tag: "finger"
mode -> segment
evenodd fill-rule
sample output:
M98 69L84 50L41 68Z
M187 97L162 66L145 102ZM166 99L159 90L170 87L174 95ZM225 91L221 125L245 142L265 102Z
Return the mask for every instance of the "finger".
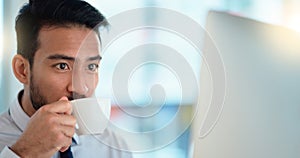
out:
M75 117L71 115L67 115L61 114L60 116L59 114L59 118L58 120L61 125L65 126L69 126L74 128L76 124L76 119Z
M73 135L74 137L75 132L75 128L74 127L66 126L61 126L60 128L62 133L68 138L72 139Z
M58 100L67 100L69 99L65 96L63 96L63 97Z
M64 113L70 115L72 114L72 107L71 105L71 109ZM68 98L65 96L63 96L63 97L58 100L60 101L61 100L68 101Z
M64 146L66 147L62 147L59 151L61 152L65 152L69 147L70 146Z
M56 148L55 146L56 151L62 151L62 152L66 150L72 143L72 137L67 136L66 137L62 131L61 133L63 136L63 138L59 138L61 139L55 141L56 143Z
M72 142L72 138L69 138L65 145L64 145L61 147L60 147L59 151L64 152L71 146Z
M51 104L46 105L45 108L47 108L47 111L54 113L65 114L71 115L72 111L72 107L70 101L66 100L60 100L56 102Z

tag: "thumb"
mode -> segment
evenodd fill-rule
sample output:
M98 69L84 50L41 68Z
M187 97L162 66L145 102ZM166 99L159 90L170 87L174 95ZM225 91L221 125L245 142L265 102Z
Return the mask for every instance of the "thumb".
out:
M67 97L65 96L64 96L60 98L59 101L69 101ZM64 112L64 114L66 114L71 115L72 113L72 106L69 110Z
M63 100L67 100L68 102L68 98L65 96L64 96L60 98L59 101Z

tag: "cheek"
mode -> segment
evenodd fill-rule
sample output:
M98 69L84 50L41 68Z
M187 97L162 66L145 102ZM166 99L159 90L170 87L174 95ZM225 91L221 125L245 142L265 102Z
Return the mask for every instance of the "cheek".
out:
M55 77L57 78L52 78L52 80L49 80L50 86L54 86L53 87L61 89L65 89L68 85L69 84L71 83L66 79L64 78L59 78Z
M96 75L94 85L96 87L98 83L98 75Z
M32 71L34 84L38 87L41 94L41 95L45 97L49 103L56 101L62 97L63 96L67 94L67 87L70 83L71 77L70 73L64 73L66 74L61 73L57 73L55 72L50 68L42 64L41 63L39 67L34 67L34 70Z
M68 81L67 76L63 76L55 74L45 74L44 76L40 77L38 81L37 82L44 92L50 96L62 96L60 95L65 94L66 88L69 82Z
M89 89L89 92L90 90L92 94L93 93L97 86L98 82L98 75L94 75L92 76L91 76L87 78L87 82L86 83Z

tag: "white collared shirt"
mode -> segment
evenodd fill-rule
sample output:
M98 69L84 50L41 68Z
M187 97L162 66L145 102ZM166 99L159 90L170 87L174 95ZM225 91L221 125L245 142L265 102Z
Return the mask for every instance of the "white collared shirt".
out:
M126 143L119 137L115 133L108 129L106 129L103 134L97 136L93 135L85 135L79 136L75 134L73 138L76 141L71 144L72 152L74 158L85 158L87 157L92 158L96 158L100 157L105 158L132 158L131 153L119 150L114 148L126 149L127 147ZM13 102L10 106L9 110L5 112L0 115L0 158L20 158L8 147L13 145L21 135L30 120L30 118L23 110L17 98ZM51 158L59 158L59 153L57 151ZM108 142L108 140L110 145L115 147L111 147L102 142Z

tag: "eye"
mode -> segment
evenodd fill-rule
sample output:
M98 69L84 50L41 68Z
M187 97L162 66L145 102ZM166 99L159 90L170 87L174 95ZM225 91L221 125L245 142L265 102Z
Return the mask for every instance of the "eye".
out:
M59 70L69 70L69 68L68 64L64 63L58 63L60 64L56 64L55 67Z
M88 66L88 70L92 72L98 72L98 69L99 65L97 64L89 64Z

